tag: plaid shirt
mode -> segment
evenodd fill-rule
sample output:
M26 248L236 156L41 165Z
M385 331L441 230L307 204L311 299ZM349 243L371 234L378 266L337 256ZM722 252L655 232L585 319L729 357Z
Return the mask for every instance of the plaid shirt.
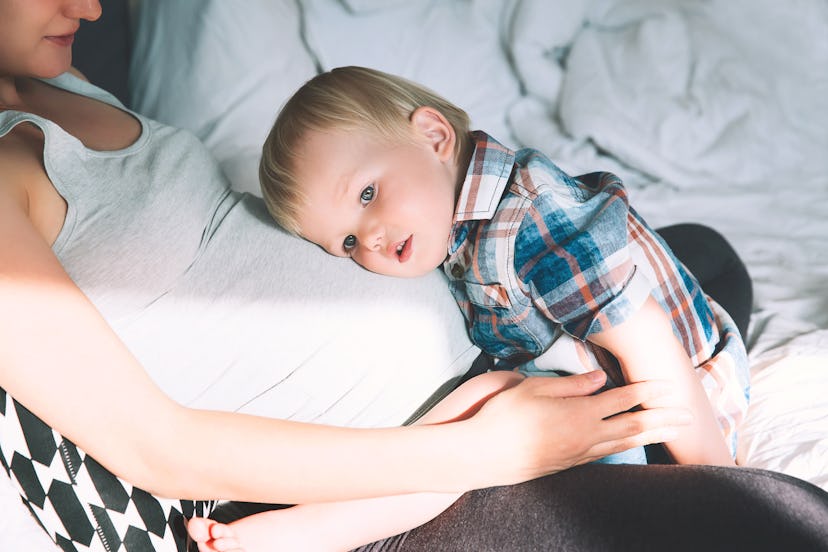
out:
M625 188L615 175L601 172L571 178L538 151L527 149L512 152L481 131L472 133L476 147L457 204L447 259L442 267L450 282L450 287L469 324L472 341L507 367L521 366L526 370L561 370L572 373L604 368L616 383L621 383L615 360L604 351L586 341L589 336L628 320L651 294L671 316L674 330L697 369L726 434L731 434L747 408L748 365L745 347L730 316L703 293L697 282L654 231L629 205Z

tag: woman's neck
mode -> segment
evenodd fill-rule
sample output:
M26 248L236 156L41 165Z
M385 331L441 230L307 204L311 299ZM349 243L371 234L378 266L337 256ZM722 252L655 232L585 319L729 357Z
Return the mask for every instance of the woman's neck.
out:
M22 107L25 103L20 91L20 87L21 79L16 77L6 76L0 77L0 110L15 109Z

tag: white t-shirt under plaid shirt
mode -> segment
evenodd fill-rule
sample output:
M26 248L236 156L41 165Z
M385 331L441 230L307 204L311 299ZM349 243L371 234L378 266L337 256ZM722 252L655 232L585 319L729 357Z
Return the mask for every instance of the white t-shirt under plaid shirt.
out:
M735 429L747 409L749 367L744 344L731 317L702 291L698 283L645 221L630 206L622 182L611 173L594 173L571 178L540 152L528 148L513 152L479 130L471 134L476 146L457 203L447 259L443 266L454 295L469 323L471 337L482 350L501 360L501 366L580 373L599 368L606 370L617 385L621 381L616 362L604 351L585 340L591 335L626 321L651 294L672 318L673 328L695 367L732 449L735 445Z

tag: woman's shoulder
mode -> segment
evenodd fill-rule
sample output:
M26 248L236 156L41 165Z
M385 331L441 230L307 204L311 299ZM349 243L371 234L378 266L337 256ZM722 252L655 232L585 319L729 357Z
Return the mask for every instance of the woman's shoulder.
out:
M0 139L0 197L5 204L4 208L17 208L25 214L36 229L48 243L52 243L59 232L65 218L66 204L51 183L43 165L43 134L31 124L18 124Z
M42 163L43 134L32 124L24 122L11 127L4 135L0 136L0 182L7 190L9 186L22 185L31 172L41 172L45 174Z
M4 213L9 209L16 209L28 214L29 206L28 195L28 187L30 183L37 181L40 177L45 175L41 160L37 154L37 136L25 125L19 125L0 137L0 183L0 199Z

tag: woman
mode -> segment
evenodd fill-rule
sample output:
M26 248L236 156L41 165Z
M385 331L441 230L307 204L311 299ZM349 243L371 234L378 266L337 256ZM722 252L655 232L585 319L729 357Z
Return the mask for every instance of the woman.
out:
M0 404L3 408L3 462L19 486L25 501L56 541L65 548L117 549L120 542L132 550L185 549L181 516L208 513L210 497L259 502L306 503L428 491L454 493L526 481L638 445L665 440L682 421L683 412L668 409L623 413L666 389L643 383L591 396L603 383L603 375L523 380L476 410L468 403L469 418L451 423L368 430L332 427L183 407L162 391L131 351L153 340L152 330L163 317L150 309L183 288L215 293L211 270L243 259L225 256L227 234L239 224L263 240L268 232L259 201L229 192L214 162L195 138L125 111L112 97L70 75L72 39L81 19L95 20L101 12L98 0L0 0L0 313ZM477 519L480 509L462 504L451 512L463 522ZM140 317L149 336L114 330ZM445 544L445 536L418 532L423 547ZM522 509L521 499L511 497L508 508ZM133 293L116 293L124 285Z

